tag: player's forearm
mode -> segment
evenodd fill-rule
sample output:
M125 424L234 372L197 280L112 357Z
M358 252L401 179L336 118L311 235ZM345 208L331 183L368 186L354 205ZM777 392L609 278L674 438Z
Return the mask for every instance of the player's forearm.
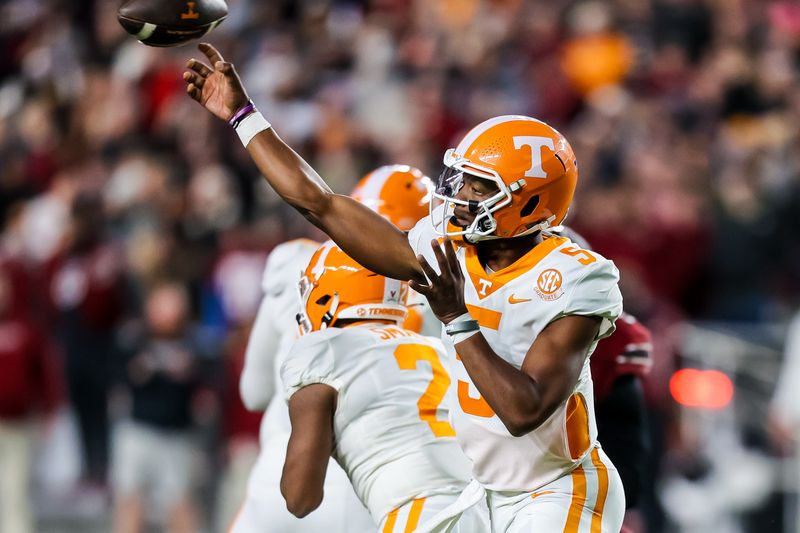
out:
M286 502L287 510L295 516L301 518L307 515L319 507L323 499L324 475L311 472L301 464L302 458L291 459L287 457L280 485L281 493Z
M327 423L321 426L311 426L308 422L318 422L311 417L302 424L293 424L292 431L288 445L280 485L281 492L286 502L287 510L297 517L301 518L316 509L322 503L324 482L333 441L332 430L327 429Z
M304 387L294 393L289 400L289 413L292 430L288 444L280 486L281 492L286 501L287 509L297 517L303 517L318 507L323 499L323 489L327 468L334 442L333 425L333 418L336 408L337 392L326 384L313 384Z
M333 193L312 167L278 137L271 128L257 135L247 146L248 151L264 177L277 193L313 224L322 230L348 254L373 272L396 279L407 280L422 277L421 270L404 234L387 220L351 198Z
M324 439L316 441L302 438L298 439L298 430L294 429L288 446L280 483L280 491L285 500L287 510L300 519L318 508L322 501L324 492L324 482L330 453L325 451L318 443Z
M529 376L513 366L495 353L486 341L481 333L472 336L456 345L457 351L471 379L485 400L513 436L522 436L534 430L546 420L552 412L545 404L539 385Z
M272 128L268 128L257 135L248 143L247 150L261 173L273 189L286 201L306 216L312 216L318 219L323 217L334 193L308 163L303 159L276 134Z

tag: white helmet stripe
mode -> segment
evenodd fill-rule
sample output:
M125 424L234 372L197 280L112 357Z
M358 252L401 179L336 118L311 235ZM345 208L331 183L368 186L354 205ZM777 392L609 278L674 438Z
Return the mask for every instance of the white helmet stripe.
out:
M391 176L397 172L409 172L411 167L404 165L386 165L379 168L370 173L362 188L359 192L361 197L368 200L378 198L383 187ZM374 209L377 206L371 205L371 201L365 204Z
M318 278L324 273L325 267L325 263L327 256L333 247L337 245L332 241L326 241L322 246L323 250L317 260L316 264L313 265L311 270L313 275Z
M459 156L464 157L467 153L472 145L477 139L481 135L486 132L489 128L502 123L518 120L530 121L542 123L540 121L530 117L521 115L504 115L489 119L474 127L457 146L455 151Z

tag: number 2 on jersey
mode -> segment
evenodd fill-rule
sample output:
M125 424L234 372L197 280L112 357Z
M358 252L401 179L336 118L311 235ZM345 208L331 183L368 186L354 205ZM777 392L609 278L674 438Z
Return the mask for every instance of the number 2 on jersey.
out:
M421 420L427 422L436 437L455 436L455 431L448 421L436 420L437 410L446 393L450 383L450 378L439 360L437 352L431 347L418 344L404 344L397 347L394 353L396 359L401 370L416 370L418 361L427 361L431 366L433 377L427 389L419 399L417 403Z

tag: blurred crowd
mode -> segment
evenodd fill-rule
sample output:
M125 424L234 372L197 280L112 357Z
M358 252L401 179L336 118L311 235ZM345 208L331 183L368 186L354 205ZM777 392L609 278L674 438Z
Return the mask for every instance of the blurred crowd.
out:
M573 144L580 166L580 183L568 222L621 268L626 309L654 330L655 362L647 387L654 427L653 493L662 461L676 437L669 430L674 408L666 383L679 362L681 324L689 320L762 324L785 323L800 303L800 4L790 1L728 0L229 0L230 16L209 38L235 64L251 96L282 137L308 160L337 192L347 193L363 174L382 163L407 163L438 176L442 155L468 128L495 114L524 114L541 118L561 130ZM18 480L28 478L32 441L57 429L66 409L74 423L81 453L76 490L109 505L115 495L119 519L147 502L136 500L137 488L151 486L177 530L219 530L236 505L257 441L258 417L242 410L236 386L248 329L259 303L259 280L267 252L288 238L321 236L269 191L230 129L185 97L181 73L194 48L156 49L139 45L116 21L117 2L102 0L6 0L0 3L0 337L0 464ZM14 488L4 479L0 486L0 532L24 532L28 505L8 495ZM161 452L164 468L145 472L148 437L167 434L175 446ZM655 502L642 519L653 532L669 530ZM218 502L199 512L198 501Z

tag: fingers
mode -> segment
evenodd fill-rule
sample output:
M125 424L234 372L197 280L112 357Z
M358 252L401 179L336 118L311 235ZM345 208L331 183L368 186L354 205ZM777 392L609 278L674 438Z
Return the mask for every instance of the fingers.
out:
M216 71L221 73L227 77L235 73L234 64L224 61L216 49L206 43L202 43L198 46L211 62L213 70L205 64L194 59L190 59L187 63L187 67L194 71L204 78Z
M214 65L216 71L220 72L226 76L233 74L234 70L233 64L228 62L218 62Z
M410 280L409 285L412 289L424 296L428 296L431 291L431 286L423 284L415 280Z
M198 45L198 49L206 56L212 65L215 65L220 62L224 62L224 59L219 51L214 47L211 44L203 42Z
M205 78L196 73L192 71L188 71L183 73L183 78L186 82L194 85L199 88L203 87L205 83Z
M190 83L187 87L186 91L189 96L196 101L201 102L201 90L195 85Z
M207 66L203 63L192 58L188 60L186 66L190 69L198 74L204 78L210 75L213 71Z
M431 240L431 246L435 255L440 268L440 271L443 275L446 271L450 271L450 266L446 257L445 258L445 253L437 240Z
M449 266L451 271L455 275L460 275L461 271L456 255L454 243L452 241L449 237L444 237L444 243L445 255Z
M216 71L221 72L223 75L228 76L234 73L234 68L232 63L226 62L219 51L215 47L208 43L200 43L198 46L199 50L204 53Z
M425 257L421 255L417 255L417 259L423 271L432 284L436 280L438 280L439 276L436 272L430 265L427 261Z

